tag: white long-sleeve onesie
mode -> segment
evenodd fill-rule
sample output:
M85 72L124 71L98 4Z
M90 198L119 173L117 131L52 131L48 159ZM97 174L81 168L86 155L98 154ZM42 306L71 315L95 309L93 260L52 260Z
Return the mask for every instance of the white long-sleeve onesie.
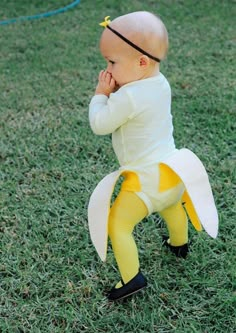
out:
M104 95L95 95L90 102L89 112L90 126L95 134L100 135L112 134L112 141L114 150L121 166L132 165L136 166L154 163L161 159L175 150L175 146L173 136L173 129L171 111L171 92L169 84L165 77L160 73L156 76L142 80L129 83L119 89L116 93L112 93L109 98Z

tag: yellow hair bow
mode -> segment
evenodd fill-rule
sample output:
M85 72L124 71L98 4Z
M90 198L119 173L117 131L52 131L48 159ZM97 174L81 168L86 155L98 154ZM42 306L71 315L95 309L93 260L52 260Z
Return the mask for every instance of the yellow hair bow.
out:
M110 18L109 20L110 16L106 16L103 22L102 21L99 25L105 28L109 25L111 21L110 22Z

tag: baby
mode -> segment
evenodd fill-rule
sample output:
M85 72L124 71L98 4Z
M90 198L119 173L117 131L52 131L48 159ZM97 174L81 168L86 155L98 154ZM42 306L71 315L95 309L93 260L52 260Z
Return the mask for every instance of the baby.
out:
M124 298L142 289L148 284L140 269L137 247L132 234L135 226L147 216L157 211L167 224L169 236L164 237L163 242L176 256L185 258L188 252L188 222L186 209L192 222L197 230L201 230L202 224L211 237L216 237L218 221L214 201L208 181L205 170L196 155L186 149L176 150L173 134L173 127L171 111L171 91L168 81L160 71L160 62L165 58L168 48L168 34L164 24L158 16L148 12L134 12L119 17L110 22L108 16L101 25L105 27L100 40L100 51L107 63L107 68L100 72L94 96L91 100L89 108L89 118L91 128L96 135L103 135L112 134L112 145L120 165L119 170L105 177L99 184L91 197L89 207L89 225L91 237L102 260L105 260L108 233L120 273L122 279L109 291L108 300L116 300ZM209 196L208 207L214 216L209 227L208 217L200 219L199 210L203 210L202 203L206 201L206 194L200 204L197 197L201 198L202 191ZM119 193L110 209L110 200L115 184L121 175L123 180ZM193 185L197 172L198 176L194 186Z

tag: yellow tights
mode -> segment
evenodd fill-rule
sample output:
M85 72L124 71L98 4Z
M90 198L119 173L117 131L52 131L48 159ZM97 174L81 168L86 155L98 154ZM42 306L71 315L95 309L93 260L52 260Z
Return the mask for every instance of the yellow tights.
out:
M125 284L132 279L139 271L139 263L138 252L136 244L132 234L134 228L148 213L147 209L144 203L135 193L126 191L121 191L117 197L111 209L109 217L108 230L109 235L112 245L113 250L121 276ZM170 245L177 246L187 243L188 237L188 228L186 215L184 210L180 201L176 204L161 212L160 214L166 222L170 238ZM122 283L118 283L116 287L120 287Z

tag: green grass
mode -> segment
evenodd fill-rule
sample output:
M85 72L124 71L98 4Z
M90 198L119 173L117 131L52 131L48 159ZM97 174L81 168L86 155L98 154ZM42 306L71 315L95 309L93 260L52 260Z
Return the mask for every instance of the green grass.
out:
M83 1L78 7L63 14L46 19L0 27L1 50L0 55L0 125L0 160L1 164L0 197L0 332L19 333L95 332L140 333L152 332L201 333L236 333L236 301L235 146L235 37L234 32L235 2L228 0L221 1L211 0L207 1L137 0L131 2L110 0ZM110 247L106 265L100 261L90 241L87 222L87 206L90 195L98 181L109 172L116 169L118 165L112 150L109 137L96 137L90 130L88 120L88 104L94 90L99 70L105 66L97 48L101 29L98 25L107 14L113 17L132 11L144 9L159 13L167 25L170 37L170 51L167 59L162 65L162 70L171 83L173 94L172 107L175 125L175 135L177 146L190 148L202 159L208 171L220 217L220 236L214 241L204 233L197 234L190 226L191 253L186 261L176 259L161 247L161 235L166 233L164 224L155 214L138 226L136 232L142 269L150 282L146 291L121 304L109 304L104 296L106 290L113 286L119 276ZM5 1L1 3L0 15L2 19L34 14L65 6L71 1L16 1Z

